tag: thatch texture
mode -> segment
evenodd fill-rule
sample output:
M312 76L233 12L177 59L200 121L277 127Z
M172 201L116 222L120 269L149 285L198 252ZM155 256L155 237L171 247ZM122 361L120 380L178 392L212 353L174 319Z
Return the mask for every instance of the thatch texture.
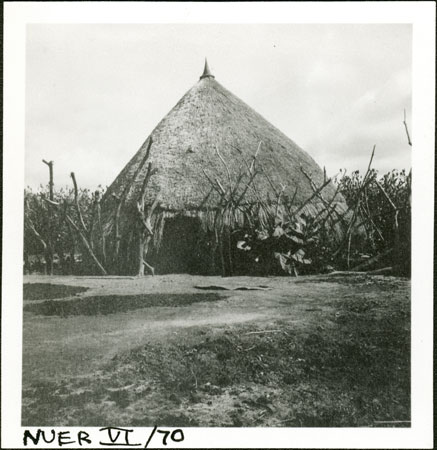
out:
M278 210L279 204L292 206L292 210L315 217L323 211L333 198L337 210L331 217L339 234L342 230L335 214L344 213L346 206L344 201L312 158L292 141L255 111L217 82L207 68L196 85L190 89L158 125L108 189L102 201L102 219L108 247L113 249L111 272L135 272L135 265L143 267L142 258L135 254L154 254L159 256L162 240L166 240L166 228L168 223L166 247L177 247L179 240L193 241L206 239L206 246L199 251L202 255L210 253L212 272L216 266L217 247L220 243L221 265L224 271L223 248L226 242L229 259L233 253L231 231L257 222L263 228ZM138 211L147 210L157 199L159 194L159 204L150 217L150 231L145 220L139 221ZM194 238L184 234L175 226L180 223L200 230ZM168 231L174 228L178 234L173 241ZM151 246L144 244L149 238ZM185 222L178 222L185 215Z
M160 209L171 211L185 211L216 207L220 197L214 192L207 197L212 188L204 171L213 179L218 178L225 187L229 185L229 178L224 166L217 155L216 148L230 167L231 182L235 182L241 164L250 163L261 142L257 160L267 174L257 177L257 186L264 200L268 201L274 195L271 182L280 190L281 185L286 185L284 194L292 198L297 187L294 204L298 204L311 196L312 190L309 182L301 172L300 165L311 175L316 184L323 184L323 172L312 158L291 140L241 100L226 89L211 76L206 76L190 89L159 124L109 188L103 203L109 208L113 194L120 195L127 184L133 183L126 198L127 205L138 198L146 170L142 170L134 181L133 177L145 154L150 137L153 139L150 160L158 172L153 176L148 188L147 200L151 203L160 190ZM245 194L245 201L250 202L258 200L251 189ZM327 198L334 193L333 186L327 186L322 193Z

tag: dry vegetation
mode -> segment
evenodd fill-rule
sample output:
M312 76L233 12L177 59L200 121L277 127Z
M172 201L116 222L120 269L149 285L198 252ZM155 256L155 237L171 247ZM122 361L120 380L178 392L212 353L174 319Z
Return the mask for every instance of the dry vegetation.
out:
M216 156L223 165L222 175L202 170L211 187L204 201L214 194L218 199L214 208L204 210L199 217L198 246L197 252L201 254L202 266L208 272L231 276L237 274L278 274L321 273L334 270L364 270L385 268L386 272L408 275L410 270L411 173L393 171L381 177L371 166L375 149L372 153L367 171L363 176L357 171L348 174L344 170L335 179L326 178L317 186L311 174L301 166L301 171L312 191L300 204L295 202L298 186L291 198L285 194L286 185L276 186L258 159L263 146L261 142L251 160L241 164L235 177L231 176L229 165L216 147ZM147 205L146 198L149 184L156 172L149 159L152 142L151 138L146 152L133 177L132 184L127 184L119 196L113 195L116 206L109 221L109 228L103 225L100 205L103 194L101 189L93 193L78 188L74 173L72 173L73 189L55 192L53 188L53 162L48 163L50 168L50 182L47 190L42 188L38 193L25 190L25 272L43 270L47 273L80 274L121 274L126 273L144 275L146 269L154 275L154 267L148 262L150 255L156 256L160 250L167 213L160 209L160 196L156 195L152 205ZM135 208L126 204L126 199L137 176L147 166ZM260 190L258 179L267 179L272 193L271 199L266 200ZM258 198L255 203L246 201L249 194ZM329 187L330 196L324 191Z
M184 162L180 163L186 173L182 183L197 181L197 190L190 187L191 196L203 196L196 205L184 204L177 210L165 208L166 203L174 201L167 196L162 203L160 189L153 179L159 171L151 160L152 135L148 139L106 192L100 188L93 193L78 188L75 173L71 173L73 189L54 192L54 161L42 161L49 167L49 184L35 193L26 188L24 195L24 271L45 273L130 274L144 275L146 268L153 276L156 270L147 260L159 254L167 221L176 217L195 217L200 231L196 237L197 247L189 250L202 254L198 263L208 273L217 274L217 250L219 254L219 270L223 276L232 276L236 273L277 274L279 269L288 274L329 272L335 269L364 270L382 268L383 272L409 276L411 260L411 172L393 170L379 178L372 166L376 145L373 148L367 170L363 176L357 170L348 175L345 169L331 179L312 162L307 154L214 80L210 75L187 93L155 131L158 136L158 146L161 150L163 136L170 141L172 122L186 121L185 102L192 107L201 101L203 108L221 106L244 121L247 117L260 126L267 145L261 139L253 156L245 157L240 149L238 158L229 153L230 142L224 149L226 156L214 145L215 158L208 154L210 149L202 148L202 158L209 156L209 161L196 166L204 175L191 174ZM404 124L408 145L412 146L404 109ZM229 99L227 108L222 101L212 100L218 93ZM249 142L251 126L239 130ZM162 171L163 160L161 151L155 157ZM265 151L279 145L274 157ZM280 175L284 169L289 171L284 184ZM101 202L107 207L102 219ZM201 98L214 93L207 103ZM161 178L165 186L170 176ZM292 152L282 152L289 145ZM180 152L171 158L181 158ZM171 174L180 178L181 172Z

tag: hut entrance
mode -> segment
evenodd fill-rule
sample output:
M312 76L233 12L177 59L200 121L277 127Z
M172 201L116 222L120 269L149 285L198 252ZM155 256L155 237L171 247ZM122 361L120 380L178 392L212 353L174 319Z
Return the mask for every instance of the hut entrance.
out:
M201 247L202 237L201 225L199 219L190 217L181 216L171 219L166 219L163 234L159 251L155 261L155 266L158 274L173 273L182 273L197 274L204 273L206 269L204 264L206 255L202 251Z

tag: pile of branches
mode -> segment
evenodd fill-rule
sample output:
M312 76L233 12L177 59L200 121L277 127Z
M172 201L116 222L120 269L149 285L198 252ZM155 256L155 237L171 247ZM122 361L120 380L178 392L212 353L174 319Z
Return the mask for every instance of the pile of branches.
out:
M381 267L386 268L387 272L392 272L403 275L409 275L411 262L411 172L394 170L382 176L378 176L376 171L372 170L362 177L358 171L353 172L350 176L345 174L338 182L339 188L349 207L355 214L355 221L366 230L364 236L349 236L346 249L342 254L347 269L358 270L366 270Z
M247 253L242 271L246 273L251 260L260 268L259 272L265 274L276 273L278 268L290 274L296 275L303 270L307 272L306 266L321 266L320 260L313 260L310 255L312 249L338 243L340 232L340 223L345 223L345 211L342 205L339 185L335 191L334 195L326 196L324 191L333 181L325 176L322 185L317 186L311 175L302 166L300 169L311 185L312 193L306 200L298 204L295 201L299 186L291 198L285 195L287 186L283 184L277 187L260 162L258 157L262 147L261 141L250 161L242 160L233 183L229 165L216 147L216 154L224 168L225 177L204 171L212 190L220 197L219 206L216 210L213 227L222 262L222 276L233 276L235 267L241 257L231 249L235 246L241 252ZM261 192L257 182L260 177L264 177L271 188L274 198L268 198ZM247 192L256 200L251 202L246 201Z
M71 173L73 185L72 189L62 189L55 191L53 180L53 161L45 162L49 167L50 173L50 181L46 189L42 185L37 193L28 188L24 192L24 270L28 272L36 271L52 274L56 273L65 274L96 273L107 274L105 267L105 247L101 245L103 234L100 203L104 191L101 187L93 192L87 189L78 189L75 173ZM43 254L43 261L38 257Z
M156 171L149 161L152 139L150 139L144 156L131 180L124 188L119 196L113 194L115 205L111 228L109 232L103 227L101 213L101 202L104 192L101 187L94 192L79 188L74 172L71 173L73 188L54 191L54 162L42 161L49 167L49 182L47 188L42 187L37 194L26 188L24 198L24 270L28 272L37 271L52 275L56 272L63 274L120 274L125 263L120 251L122 236L121 215L129 213L129 233L135 234L138 251L136 265L137 274L143 276L146 268L154 275L154 269L146 260L150 241L153 234L153 214L159 203L157 196L151 207L145 203L146 191L151 178ZM133 214L126 206L125 202L139 174L147 164L146 171L136 203L136 208ZM43 254L43 261L38 257Z
M367 170L362 176L357 170L349 175L344 171L332 178L327 178L325 169L322 182L317 184L304 167L300 167L301 173L311 187L311 193L304 201L296 202L299 185L291 197L287 195L287 183L276 185L261 164L259 154L263 151L261 141L249 161L242 159L235 175L231 176L230 165L216 147L216 155L224 169L219 173L213 173L207 168L203 172L210 185L210 192L205 196L204 205L212 194L219 198L212 211L213 223L204 230L210 251L213 269L218 251L222 275L231 276L237 273L247 274L254 267L258 273L265 275L285 272L292 275L326 272L336 269L357 271L379 269L408 276L410 270L411 220L411 173L393 171L381 177L371 166L375 152L373 148ZM112 194L114 205L111 226L106 230L102 225L100 205L103 193L101 188L93 193L78 188L75 174L71 173L73 188L55 192L53 178L53 161L42 161L49 167L49 183L47 188L36 194L29 190L25 191L25 218L24 251L25 269L30 267L29 257L42 254L44 271L52 275L57 264L61 273L78 273L78 255L81 261L79 273L120 274L129 266L141 277L146 269L153 275L155 270L147 261L151 239L163 231L164 223L158 223L159 195L150 206L146 201L146 194L151 178L156 171L149 160L152 143L150 138L144 155L133 176L118 195ZM139 175L146 172L132 209L126 204ZM258 186L260 176L267 180L271 193L267 198ZM405 118L404 124L410 146L411 142ZM139 249L133 257L131 248ZM330 185L330 195L325 193Z
M296 276L301 273L317 273L338 270L351 270L358 271L379 268L384 264L385 271L400 274L408 274L410 262L410 213L411 173L393 171L378 179L378 173L371 167L375 152L373 148L367 170L362 177L357 170L349 176L344 170L335 178L327 178L325 170L323 182L317 185L310 174L301 165L300 170L311 186L312 194L298 205L295 201L298 185L291 199L284 194L287 185L275 186L257 158L262 147L260 143L250 162L243 161L238 170L236 181L232 182L229 166L217 148L216 153L224 168L222 176L204 171L213 191L220 196L219 207L216 211L213 227L222 262L222 276L231 276L236 272L235 267L242 258L241 253L245 253L243 273L253 263L259 268L258 272L265 275L283 272ZM257 185L258 177L266 177L275 197L266 201ZM327 186L335 186L335 194L325 195ZM248 203L245 199L249 191L257 201ZM231 250L235 247L238 253Z

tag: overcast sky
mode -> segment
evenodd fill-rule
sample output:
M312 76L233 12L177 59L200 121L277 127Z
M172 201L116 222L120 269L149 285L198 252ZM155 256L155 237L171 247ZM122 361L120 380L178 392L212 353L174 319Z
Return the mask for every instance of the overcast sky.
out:
M395 169L410 168L411 149L407 143L402 121L405 107L411 131L411 99L412 29L410 25L110 25L64 25L28 25L26 55L26 184L34 188L47 181L47 168L40 159L55 160L55 182L58 187L71 184L69 173L75 171L80 186L92 188L109 185L159 122L202 74L205 55L217 81L252 107L309 153L332 176L342 168L363 170L367 165L373 145L377 145L374 166L382 173Z

